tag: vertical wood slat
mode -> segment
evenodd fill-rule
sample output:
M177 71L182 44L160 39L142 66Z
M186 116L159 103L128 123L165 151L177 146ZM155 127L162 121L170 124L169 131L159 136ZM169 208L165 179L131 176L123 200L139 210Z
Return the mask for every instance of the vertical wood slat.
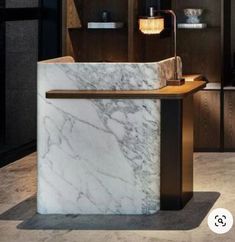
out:
M224 137L224 145L225 151L234 151L235 149L235 92L233 91L225 91L224 94Z
M134 33L135 19L135 14L134 14L136 7L136 0L128 0L128 61L130 61L130 62L134 60L134 44L133 46L134 40Z
M217 91L201 91L195 95L194 99L195 109L195 129L194 127L195 133L194 132L195 141L195 151L220 151L220 90Z
M141 61L141 63L144 59L145 45L145 38L146 36L139 31L138 22L139 18L143 11L143 2L140 0L129 0L128 5L128 61L131 62Z
M66 33L66 43L63 44L64 48L65 48L64 55L75 56L76 54L74 51L72 43L72 41L69 28L81 28L82 26L79 14L77 8L77 4L76 6L75 0L66 0L65 8L64 12L64 16L63 16L65 20L64 26L65 30L61 32Z
M67 28L78 28L82 27L81 21L75 0L67 0L67 4L66 8L67 14Z

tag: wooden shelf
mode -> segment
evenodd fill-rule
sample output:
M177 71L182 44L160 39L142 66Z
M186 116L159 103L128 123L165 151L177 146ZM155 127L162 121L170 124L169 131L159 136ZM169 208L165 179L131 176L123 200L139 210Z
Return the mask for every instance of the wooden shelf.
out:
M221 89L221 83L207 83L207 86L202 90L209 91L220 91Z
M235 86L227 86L222 88L224 89L222 90L227 91L235 91Z
M202 81L196 81L192 82L187 82L181 86L167 86L163 88L156 90L137 90L127 91L97 90L51 90L46 93L46 98L51 99L182 99L189 95L197 92L202 89L206 86L206 82Z

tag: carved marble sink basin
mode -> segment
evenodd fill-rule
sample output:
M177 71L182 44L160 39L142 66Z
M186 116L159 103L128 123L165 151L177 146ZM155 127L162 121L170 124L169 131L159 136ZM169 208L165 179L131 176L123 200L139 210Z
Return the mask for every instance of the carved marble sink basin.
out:
M48 77L47 84L47 91L49 82L53 82L53 89L69 89L92 90L145 90L158 89L164 87L166 84L166 80L172 78L174 74L173 68L174 66L174 59L170 58L159 62L133 63L55 63L51 62L48 66L48 62L42 63L44 62L38 64L39 72L46 79L49 73L54 73ZM179 67L178 73L181 75L182 69L181 59L178 57Z

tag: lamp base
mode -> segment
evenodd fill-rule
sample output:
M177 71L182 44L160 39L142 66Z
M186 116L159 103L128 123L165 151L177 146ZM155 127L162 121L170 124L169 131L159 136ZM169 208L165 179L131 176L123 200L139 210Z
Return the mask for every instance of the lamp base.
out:
M178 78L180 79L175 79L167 80L167 86L180 86L185 84L185 79L183 78Z

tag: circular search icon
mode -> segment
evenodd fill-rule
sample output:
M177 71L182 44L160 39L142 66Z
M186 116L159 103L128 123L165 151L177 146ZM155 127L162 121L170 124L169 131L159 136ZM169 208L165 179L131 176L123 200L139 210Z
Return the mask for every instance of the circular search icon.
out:
M208 217L208 225L209 227L214 233L221 234L227 233L232 227L233 225L233 216L229 210L222 208L218 208L216 209L212 210Z

